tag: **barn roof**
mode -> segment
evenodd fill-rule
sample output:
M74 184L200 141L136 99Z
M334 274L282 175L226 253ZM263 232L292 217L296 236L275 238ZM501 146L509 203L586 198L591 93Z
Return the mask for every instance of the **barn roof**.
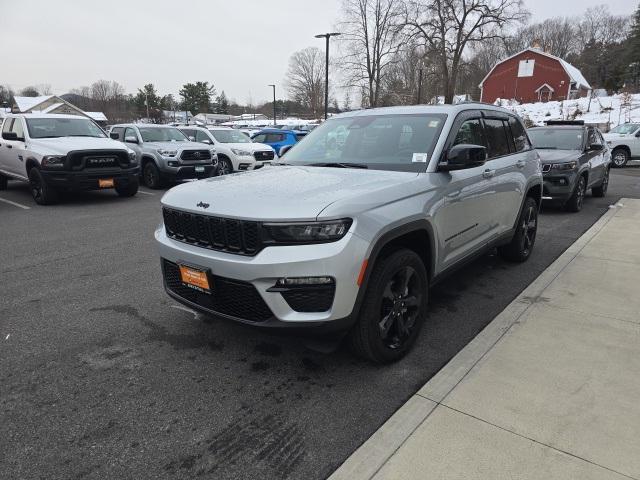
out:
M575 82L577 87L583 87L591 90L591 86L582 74L579 69L559 57L535 48L527 48L511 56L496 63L493 67L483 79L479 85L481 87L489 76L490 76L497 66L518 56L525 52L529 51L533 53L539 54L558 61L572 81Z

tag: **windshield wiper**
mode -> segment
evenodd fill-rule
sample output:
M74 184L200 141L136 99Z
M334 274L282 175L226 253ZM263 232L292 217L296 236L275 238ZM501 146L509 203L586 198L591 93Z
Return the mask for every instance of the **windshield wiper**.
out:
M368 169L368 165L358 163L340 162L325 162L323 163L313 163L308 166L328 167L343 168L353 168Z

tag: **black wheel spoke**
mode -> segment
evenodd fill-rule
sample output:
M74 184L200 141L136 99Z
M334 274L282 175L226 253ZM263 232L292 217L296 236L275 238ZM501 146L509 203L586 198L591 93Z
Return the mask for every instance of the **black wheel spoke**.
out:
M379 325L381 333L383 339L386 338L394 322L393 312L389 312L380 322Z
M410 308L419 306L420 302L420 298L414 295L409 295L411 296L407 296L404 300L404 304L405 306Z

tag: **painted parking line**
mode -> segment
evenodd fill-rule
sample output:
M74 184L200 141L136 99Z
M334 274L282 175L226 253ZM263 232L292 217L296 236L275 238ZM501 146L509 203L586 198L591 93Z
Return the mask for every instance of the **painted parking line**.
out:
M142 190L138 190L137 194L138 193L147 195L151 195L151 196L155 195L155 193L147 192Z
M27 210L27 209L31 209L31 207L25 205L9 200L2 198L0 198L0 202L2 202Z

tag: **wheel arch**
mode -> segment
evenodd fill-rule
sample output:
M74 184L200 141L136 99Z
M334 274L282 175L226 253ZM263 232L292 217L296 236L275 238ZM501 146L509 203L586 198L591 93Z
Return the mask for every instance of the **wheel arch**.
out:
M40 163L33 157L28 157L26 160L25 164L25 168L28 176L29 173L32 168L40 168Z

